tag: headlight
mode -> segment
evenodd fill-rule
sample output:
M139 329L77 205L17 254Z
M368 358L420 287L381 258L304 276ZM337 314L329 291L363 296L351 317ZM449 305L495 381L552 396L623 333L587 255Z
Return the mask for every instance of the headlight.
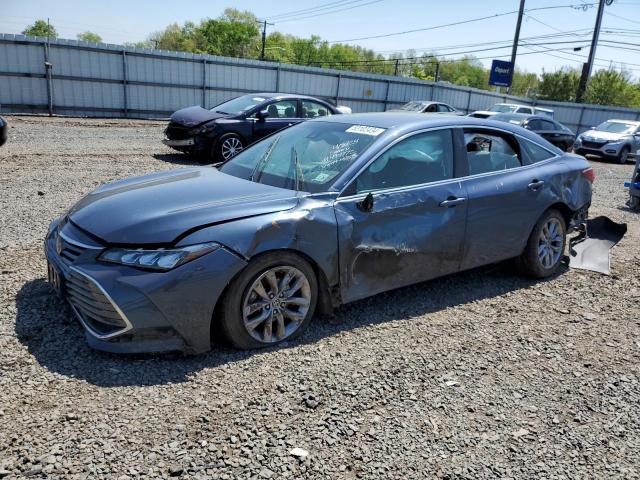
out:
M197 258L219 248L220 244L213 242L204 243L177 248L169 249L153 249L155 250L137 249L112 248L106 250L100 255L98 259L105 262L114 263L140 268L167 271Z
M192 133L195 134L207 134L212 132L219 126L215 123L210 123L193 129Z

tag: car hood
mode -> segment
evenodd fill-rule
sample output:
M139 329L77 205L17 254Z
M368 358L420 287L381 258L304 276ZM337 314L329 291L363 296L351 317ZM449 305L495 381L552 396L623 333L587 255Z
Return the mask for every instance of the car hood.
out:
M109 244L141 245L150 244L172 244L182 233L203 226L226 222L242 218L291 209L297 204L296 192L248 181L222 173L211 167L182 169L132 178L101 186L81 199L69 212L69 219L80 228Z
M171 122L186 126L187 127L193 127L209 121L221 118L227 118L231 116L227 114L216 113L198 106L192 106L179 110L172 114L170 118Z
M621 140L625 137L629 136L629 134L624 134L594 130L589 130L581 134L582 139L596 140L604 140L608 141L617 140Z

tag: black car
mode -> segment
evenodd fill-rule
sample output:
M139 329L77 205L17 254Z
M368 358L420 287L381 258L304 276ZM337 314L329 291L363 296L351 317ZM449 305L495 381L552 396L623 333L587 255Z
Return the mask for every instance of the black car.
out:
M404 112L402 111L421 113L442 113L456 115L464 115L464 113L445 103L430 101L411 101L396 109L387 110L394 112Z
M6 121L1 117L0 118L0 146L1 146L6 142L7 138L7 131L8 129Z
M572 147L576 136L573 131L556 121L545 115L531 115L515 113L501 113L491 117L492 120L506 122L521 126L538 134L551 143L564 151L569 151Z
M348 112L348 107L337 107L321 99L303 95L276 93L256 93L238 97L218 105L210 110L197 106L185 108L177 111L171 116L169 124L165 130L164 144L177 150L194 155L203 163L214 162L223 162L230 159L250 144L281 129L298 123L304 120Z

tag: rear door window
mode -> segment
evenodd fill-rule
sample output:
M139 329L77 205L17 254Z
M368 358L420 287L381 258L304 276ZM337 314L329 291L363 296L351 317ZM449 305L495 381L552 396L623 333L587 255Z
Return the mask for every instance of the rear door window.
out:
M543 129L542 124L542 122L538 119L532 119L527 122L527 128L534 131L539 131Z
M507 170L519 167L523 165L519 144L513 136L502 132L464 129L464 137L466 146L469 175L476 175Z
M542 129L545 130L550 131L554 131L558 129L555 123L547 120L540 120L540 121L542 125Z
M319 103L306 100L302 100L302 118L314 118L327 116L332 115L332 112L325 106Z

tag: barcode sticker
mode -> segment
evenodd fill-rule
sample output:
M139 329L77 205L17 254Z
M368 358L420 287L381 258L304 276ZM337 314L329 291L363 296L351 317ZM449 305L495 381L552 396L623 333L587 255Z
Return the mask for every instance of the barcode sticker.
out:
M373 136L378 136L386 130L382 128L360 125L353 125L346 130L346 132L351 133L363 134Z

